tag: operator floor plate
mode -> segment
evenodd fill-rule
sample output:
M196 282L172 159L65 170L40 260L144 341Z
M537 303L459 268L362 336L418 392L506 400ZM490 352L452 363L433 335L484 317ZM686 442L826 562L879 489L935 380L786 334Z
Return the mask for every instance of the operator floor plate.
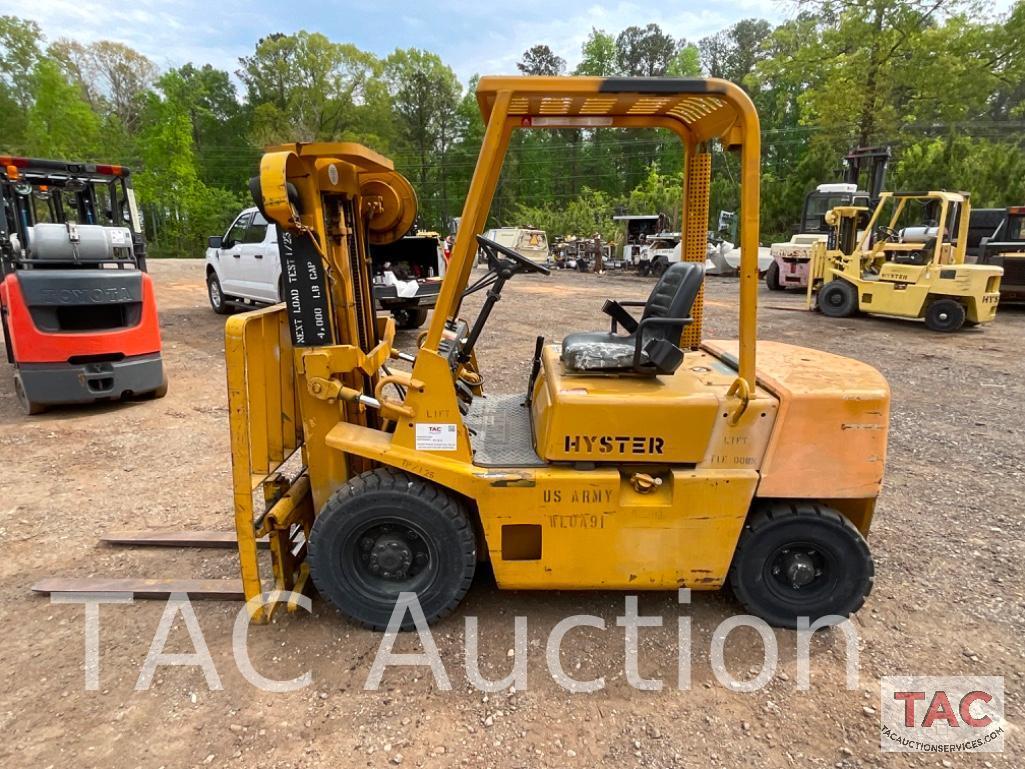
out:
M544 467L545 463L534 451L529 407L523 407L524 395L500 395L475 398L463 421L471 431L471 442L474 453L474 465L482 467Z

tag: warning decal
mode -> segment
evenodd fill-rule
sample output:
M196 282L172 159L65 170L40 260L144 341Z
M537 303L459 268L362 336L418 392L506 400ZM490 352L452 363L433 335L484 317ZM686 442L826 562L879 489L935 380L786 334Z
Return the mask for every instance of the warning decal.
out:
M416 450L439 451L455 451L457 447L457 424L417 423L416 428L415 446Z

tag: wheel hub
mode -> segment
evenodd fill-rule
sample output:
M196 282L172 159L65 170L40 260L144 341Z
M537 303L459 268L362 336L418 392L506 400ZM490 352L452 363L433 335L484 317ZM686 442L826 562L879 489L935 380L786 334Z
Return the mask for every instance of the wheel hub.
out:
M816 575L815 567L811 557L807 554L801 553L792 553L788 557L785 569L787 579L793 588L798 589L811 583L814 579Z
M809 586L824 574L820 556L815 550L807 548L796 549L792 548L786 548L780 552L773 563L771 570L772 576L785 587L796 591Z
M404 579L407 575L414 558L412 549L404 538L391 534L385 534L378 537L371 545L368 566L372 574L388 579Z

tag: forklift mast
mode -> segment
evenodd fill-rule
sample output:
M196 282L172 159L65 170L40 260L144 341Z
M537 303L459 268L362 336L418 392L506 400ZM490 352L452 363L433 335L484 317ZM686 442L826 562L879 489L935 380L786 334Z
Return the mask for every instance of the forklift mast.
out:
M869 195L870 205L875 205L885 185L885 180L888 164L891 158L891 149L887 147L858 147L851 150L843 160L843 175L845 183L857 185L859 189L866 189ZM867 172L869 176L869 183L866 188L861 186L861 177L863 172Z

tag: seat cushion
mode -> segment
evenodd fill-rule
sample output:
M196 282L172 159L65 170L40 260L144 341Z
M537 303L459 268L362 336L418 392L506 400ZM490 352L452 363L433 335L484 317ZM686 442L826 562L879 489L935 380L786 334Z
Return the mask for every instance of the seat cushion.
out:
M634 338L621 336L606 332L578 332L566 336L563 341L561 358L564 364L572 369L580 371L620 369L630 369L633 365L635 342Z

